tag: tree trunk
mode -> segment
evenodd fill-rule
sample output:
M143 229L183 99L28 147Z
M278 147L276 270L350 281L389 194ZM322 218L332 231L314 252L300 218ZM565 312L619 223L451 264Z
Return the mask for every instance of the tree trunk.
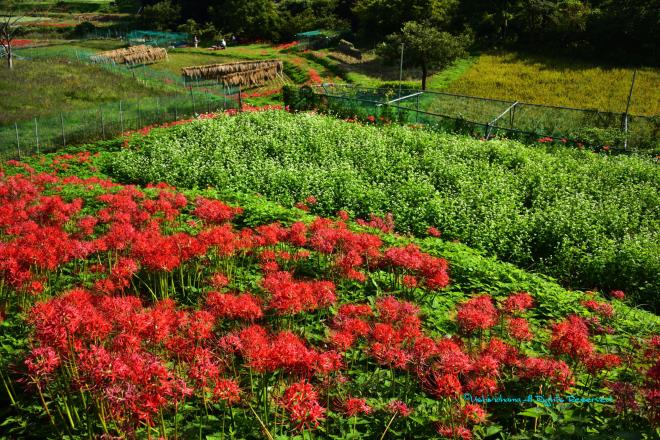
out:
M9 44L7 50L7 64L9 69L13 69L13 56L12 51L11 44Z
M426 86L428 73L428 69L426 63L422 63L421 68L422 66L422 90L426 91Z

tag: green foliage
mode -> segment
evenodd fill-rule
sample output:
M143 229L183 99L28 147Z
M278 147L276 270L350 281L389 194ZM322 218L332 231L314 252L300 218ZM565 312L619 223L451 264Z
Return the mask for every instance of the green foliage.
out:
M400 230L423 234L429 225L439 227L446 238L460 240L502 259L558 278L569 287L623 289L651 308L658 308L660 245L657 234L660 179L656 164L642 158L598 156L590 152L553 148L526 147L512 141L484 141L393 126L380 129L349 124L327 117L270 112L195 123L169 130L156 131L144 138L134 138L131 149L123 150L106 165L107 172L129 182L165 182L183 187L205 187L209 185L233 192L258 193L290 206L312 194L317 198L316 212L327 215L346 208L359 217L392 212Z
M145 6L140 17L141 25L150 29L162 31L169 31L174 29L181 16L181 6L177 3L173 3L172 0L164 0L152 5Z
M452 13L460 1L454 0L358 0L353 9L355 15L359 22L363 34L378 38L398 31L404 22L429 20L432 26L446 27L451 20Z
M399 34L393 34L388 37L386 42L379 47L381 54L390 59L396 59L401 50L401 45L404 45L404 57L407 64L420 67L422 71L422 90L426 90L426 80L430 68L446 68L454 61L466 55L465 49L471 43L468 35L454 36L446 32L441 32L432 26L430 22L425 22L406 22Z

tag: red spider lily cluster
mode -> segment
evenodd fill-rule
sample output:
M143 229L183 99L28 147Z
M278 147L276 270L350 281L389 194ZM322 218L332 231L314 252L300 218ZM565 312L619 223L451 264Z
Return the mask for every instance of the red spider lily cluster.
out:
M276 46L275 47L276 50L284 50L289 49L298 45L300 43L297 41L291 41L293 42L281 44Z
M309 68L308 73L310 78L309 82L314 84L318 84L323 82L323 80L319 74L315 69Z
M29 46L34 44L35 42L34 40L26 39L13 39L12 42L12 46L17 48Z
M193 118L184 119L157 124L153 124L145 126L137 130L133 130L122 133L122 136L127 138L124 145L128 146L130 140L130 136L137 134L137 135L146 136L153 130L157 128L166 128L189 123L196 120L213 119L224 115L235 116L240 112L236 109L230 109L223 112L215 113L202 113ZM277 105L255 106L244 103L242 107L241 111L246 112L254 112L278 110L282 110L284 107Z
M71 166L92 166L93 156L83 153L41 162L52 171L43 174L20 162L8 162L13 174L0 174L0 302L3 317L19 306L25 308L30 329L30 350L14 368L38 399L51 425L88 431L82 415L90 413L104 428L98 435L138 436L145 430L166 438L182 415L182 408L198 408L201 414L216 411L237 429L234 416L241 412L263 431L287 434L324 429L349 429L358 436L357 418L381 427L383 437L390 429L400 431L423 410L413 405L412 392L438 404L432 417L418 415L416 423L446 438L472 438L475 427L494 423L494 407L467 399L466 394L481 399L514 390L530 393L572 393L586 382L617 397L611 415L633 413L657 426L660 378L660 337L634 342L641 347L631 354L600 343L604 335L612 336L617 313L612 305L593 296L577 304L575 313L545 321L536 297L524 291L506 295L472 294L445 310L446 322L442 334L434 329L426 300L445 291L450 284L450 264L399 237L383 237L394 229L392 216L351 224L347 212L339 212L336 219L325 218L241 227L246 210L196 192L187 195L164 183L140 188L95 177L83 178L66 175ZM636 370L638 381L611 372ZM354 421L345 428L336 421L344 416ZM320 201L310 195L304 206L313 206ZM623 292L611 292L612 297L624 299Z
M273 89L271 90L267 90L259 92L254 92L246 94L247 99L248 98L253 98L268 97L279 94L281 91L281 89Z

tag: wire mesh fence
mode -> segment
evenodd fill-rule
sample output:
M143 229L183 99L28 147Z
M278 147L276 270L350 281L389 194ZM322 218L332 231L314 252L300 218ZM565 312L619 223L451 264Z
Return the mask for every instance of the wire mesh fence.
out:
M432 125L452 131L465 132L487 138L497 135L514 135L531 138L548 137L558 139L570 139L578 142L587 138L602 137L598 141L620 148L643 149L658 149L660 142L660 117L638 116L628 114L562 107L557 107L428 91L405 88L394 88L382 89L358 87L347 85L324 84L313 87L313 92L323 105L346 116L357 116L363 118L382 118L403 123Z
M59 62L63 60L97 65L116 74L155 88L159 96L106 103L93 107L0 125L0 159L18 158L35 153L54 151L66 145L72 145L113 138L127 131L138 130L143 127L192 117L198 114L241 108L241 88L225 86L221 83L208 81L204 83L188 81L172 72L153 69L143 64L123 65L104 59L99 59L94 52L72 47L62 46L25 48L16 52L23 59Z
M193 92L186 94L145 98L137 100L128 100L104 104L92 109L61 113L47 117L41 117L0 126L0 159L5 160L38 153L51 152L68 145L73 145L114 138L126 132L138 130L146 126L174 121L192 117L199 114L239 108L240 99L238 94L227 94L222 96Z

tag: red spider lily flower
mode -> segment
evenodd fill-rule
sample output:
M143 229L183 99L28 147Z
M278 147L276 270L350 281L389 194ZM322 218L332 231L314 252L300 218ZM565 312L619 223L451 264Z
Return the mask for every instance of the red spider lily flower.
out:
M226 294L214 292L210 292L207 296L206 304L209 310L216 318L254 320L263 318L262 303L261 299L247 293L236 295Z
M310 195L305 199L305 203L309 205L313 205L317 204L317 200L315 196Z
M412 289L418 286L418 282L417 278L411 275L405 275L403 278L402 282L405 287Z
M440 435L448 439L472 440L473 438L472 432L468 428L461 426L453 426L437 425L436 430Z
M619 300L623 300L625 297L625 295L623 291L619 290L612 290L610 293L611 296Z
M457 312L457 321L460 328L467 333L471 333L477 330L484 330L496 325L498 318L498 314L496 309L493 304L492 299L489 295L482 295L471 299L459 306Z
M30 375L34 378L41 380L52 374L60 365L60 359L56 351L51 347L46 346L36 348L31 351L29 356L24 361Z
M599 314L605 318L610 318L614 316L614 310L612 305L607 303L600 303L596 301L592 300L588 300L586 301L582 301L581 304L590 310L598 314Z
M210 282L211 286L217 289L220 289L227 286L229 284L229 280L227 276L219 272L214 274L210 277Z
M408 407L405 403L399 400L393 400L388 403L386 407L387 411L393 414L396 414L402 417L408 417L413 411L413 409Z
M240 401L240 388L236 381L232 379L220 379L216 381L215 386L213 390L213 394L214 398L219 399L224 401L230 405L234 404Z
M594 374L600 371L613 368L620 365L622 361L620 357L616 355L612 354L591 354L583 361L588 371L592 374Z
M291 226L287 235L286 240L293 245L301 247L307 244L307 227L304 223L300 222L294 222Z
M534 303L533 297L526 292L519 292L511 295L503 302L502 307L505 313L512 314L519 312L522 312L532 307Z
M481 354L491 356L503 364L509 366L520 366L520 361L518 350L514 347L505 343L500 338L493 337L486 348Z
M587 327L584 321L579 316L571 315L565 320L552 326L552 338L550 343L550 347L555 353L568 355L576 359L580 359L593 353L593 348L589 340L589 335Z
M365 398L348 397L344 402L342 406L344 413L350 417L356 416L360 414L367 415L371 414L373 410L372 407L367 404Z
M507 330L510 335L515 339L523 341L528 341L533 339L533 335L529 328L529 324L527 320L523 318L507 318Z
M281 314L295 314L305 311L309 311L328 306L336 301L335 290L335 284L329 281L295 281L291 272L269 272L263 277L262 285L271 295L271 299L268 306Z
M489 377L477 377L470 380L466 383L465 387L468 391L474 395L485 396L493 395L497 392L499 388L496 379Z
M370 215L369 222L361 219L357 219L357 223L362 226L373 228L381 231L387 233L393 233L395 226L394 221L392 213L387 213L384 217L380 217L373 214Z
M429 228L428 226L427 233L431 236L435 237L439 237L441 236L441 232L436 228L431 226Z
M479 424L485 422L487 415L486 411L481 406L474 404L467 404L461 408L461 415L464 420L468 423Z
M315 429L325 417L326 409L321 406L318 401L318 396L312 385L306 382L299 382L293 384L286 389L279 403L287 412L291 420L296 424L296 429Z
M463 352L459 346L452 340L443 339L437 343L438 360L433 367L445 373L450 373L457 374L469 372L472 368L472 362L469 356Z
M633 384L625 382L612 382L607 385L612 391L615 397L615 411L619 414L629 411L636 411L640 408L636 398L637 393L637 389Z
M344 320L348 318L359 317L368 317L373 316L373 312L371 307L367 304L344 304L339 307L337 316L340 320Z
M348 221L350 218L350 216L348 212L344 210L341 210L337 212L337 217L344 221Z
M356 341L357 340L357 336L349 332L343 331L333 331L330 335L330 342L333 346L342 351L345 351L351 348Z
M564 361L551 359L537 358L530 357L521 361L520 377L527 379L540 379L549 380L553 386L557 387L563 390L568 390L574 383L571 371L569 367Z
M462 386L460 381L456 375L452 374L437 374L437 373L433 375L433 393L437 396L441 398L450 397L456 397L462 393Z
M222 201L207 199L200 196L196 201L196 207L193 213L194 215L208 223L213 224L220 224L230 220L236 215L240 214L243 212L242 208L236 208L230 207L221 202Z

